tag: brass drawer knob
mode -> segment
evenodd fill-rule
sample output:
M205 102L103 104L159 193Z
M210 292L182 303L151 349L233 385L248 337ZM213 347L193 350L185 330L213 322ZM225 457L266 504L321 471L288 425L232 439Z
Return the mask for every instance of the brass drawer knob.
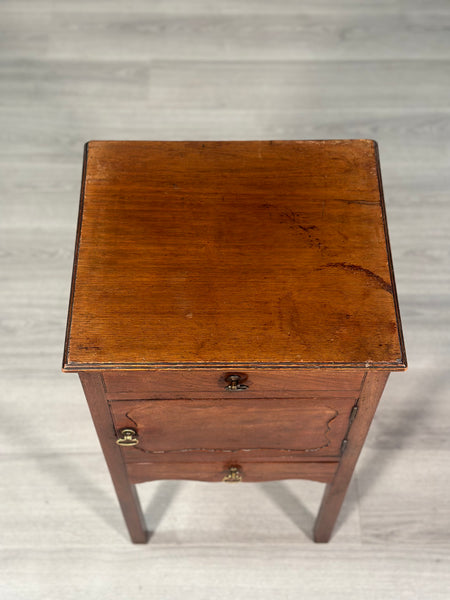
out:
M134 446L138 444L139 440L137 436L137 432L133 429L129 428L124 428L126 429L121 429L119 433L120 437L116 441L117 444L121 446Z
M226 390L231 391L240 391L248 389L248 386L241 382L247 379L247 375L237 374L229 374L225 376L225 380L229 383L225 388Z
M228 471L228 474L224 476L223 481L223 482L232 483L237 483L242 481L242 476L239 470L239 467L235 466L234 467L230 467Z

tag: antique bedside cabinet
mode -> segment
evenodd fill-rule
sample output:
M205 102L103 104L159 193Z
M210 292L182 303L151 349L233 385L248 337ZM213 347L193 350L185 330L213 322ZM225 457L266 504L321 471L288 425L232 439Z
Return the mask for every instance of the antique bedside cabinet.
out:
M177 142L90 142L85 149L81 199L63 368L65 372L78 372L132 541L145 542L148 536L134 484L157 479L187 479L229 483L301 478L327 483L314 530L315 542L328 542L378 402L390 372L407 368L390 251L376 142L369 140L327 141Z

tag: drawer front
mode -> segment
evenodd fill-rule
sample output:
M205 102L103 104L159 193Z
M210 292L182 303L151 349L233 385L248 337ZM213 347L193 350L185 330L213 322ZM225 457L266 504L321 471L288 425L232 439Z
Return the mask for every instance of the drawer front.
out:
M338 457L343 439L348 429L350 413L354 403L354 398L311 398L296 400L284 398L239 400L235 399L156 400L152 401L118 401L110 404L118 436L123 429L135 429L139 443L131 447L122 447L127 462L151 460L153 456L179 462L181 456L185 459L194 460L223 455L259 460L263 459L292 460L303 457L327 456Z
M338 462L307 463L309 462L283 463L276 462L270 463L256 463L243 461L238 463L221 462L209 463L131 463L127 465L128 474L132 483L141 483L146 481L166 479L212 481L213 482L251 482L290 479L307 479L327 483L332 480L338 466Z
M242 397L274 397L275 393L277 397L298 397L299 393L303 395L312 391L324 394L331 391L346 395L351 391L355 395L359 393L364 373L359 371L303 370L251 370L234 372L221 370L198 370L189 370L131 371L103 372L103 378L108 399L125 399L171 397L178 393L184 397L204 395L211 397L229 397L235 395ZM233 386L233 374L239 378Z

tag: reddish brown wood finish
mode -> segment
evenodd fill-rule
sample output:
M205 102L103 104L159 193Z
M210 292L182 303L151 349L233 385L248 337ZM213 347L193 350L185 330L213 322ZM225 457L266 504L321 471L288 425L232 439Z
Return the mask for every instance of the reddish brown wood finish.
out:
M295 366L350 366L404 369L405 363L392 269L388 248L376 148L371 140L345 140L341 141L217 142L90 142L87 149L80 221L64 369L75 371L90 369L215 366L291 368Z
M96 373L88 373L80 372L79 375L92 417L104 455L116 492L122 512L128 528L131 539L135 543L146 543L148 538L144 519L135 487L130 481L119 447L116 443L116 437L109 410L108 404L104 396L101 377Z
M196 458L206 454L245 453L250 461L253 455L276 459L287 458L298 455L339 457L342 440L348 428L349 415L354 403L354 398L328 398L324 399L310 398L300 400L288 399L267 399L245 400L234 398L222 400L178 400L124 401L114 402L111 406L112 414L117 430L134 427L139 433L139 445L123 449L127 460L142 461L146 459L151 460L152 455L162 453L176 462L178 455L188 453Z
M358 403L358 413L347 434L347 443L338 468L332 481L327 485L314 529L314 541L319 542L328 542L330 538L356 464L378 404L390 373L378 372L368 372L362 393Z
M165 465L158 463L131 463L127 464L128 473L131 481L135 483L161 479L181 479L220 482L228 474L230 466L237 465L243 482L251 482L288 479L307 479L326 483L332 480L338 464L337 462L326 462L318 463L312 462L290 463L259 463L240 461L229 461L221 463L172 463Z
M347 393L354 392L355 397L359 393L363 377L362 370L338 372L330 370L273 370L247 370L241 373L243 382L249 388L243 391L235 392L227 391L226 370L192 370L184 370L120 371L104 372L103 377L106 391L109 399L125 399L131 393L130 399L137 399L136 394L149 398L165 397L176 392L192 395L208 393L210 396L230 398L238 394L239 398L284 396L298 397L299 392L340 392Z
M159 479L222 480L231 466L238 466L244 482L297 477L328 483L314 530L315 541L328 542L389 371L407 368L389 246L376 144L369 140L300 142L91 142L86 149L81 203L63 369L79 373L106 460L132 540L145 543L147 534L134 483ZM137 447L120 448L116 443L120 428L134 428L140 441ZM247 388L240 391L226 389L229 374L238 372Z

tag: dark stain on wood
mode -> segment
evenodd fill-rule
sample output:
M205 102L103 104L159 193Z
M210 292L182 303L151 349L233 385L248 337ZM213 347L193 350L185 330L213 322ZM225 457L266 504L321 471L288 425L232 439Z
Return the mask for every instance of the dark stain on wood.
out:
M388 283L381 277L375 273L370 270L359 265L344 263L329 263L325 265L325 267L340 268L352 272L361 273L369 277L373 281L380 287L386 291L392 294L392 286Z

